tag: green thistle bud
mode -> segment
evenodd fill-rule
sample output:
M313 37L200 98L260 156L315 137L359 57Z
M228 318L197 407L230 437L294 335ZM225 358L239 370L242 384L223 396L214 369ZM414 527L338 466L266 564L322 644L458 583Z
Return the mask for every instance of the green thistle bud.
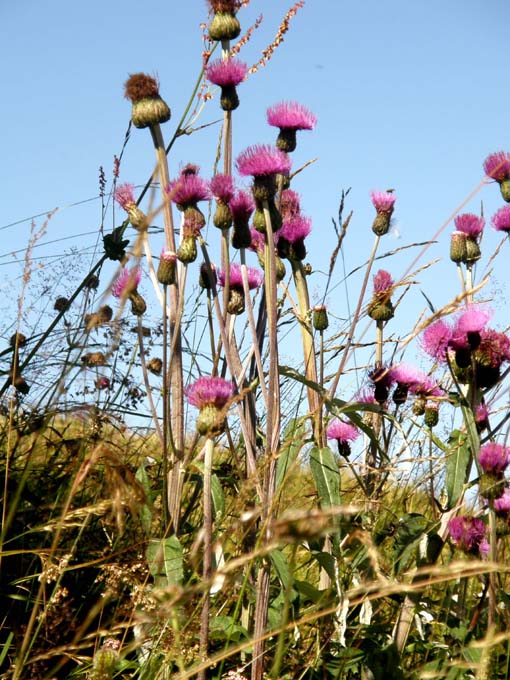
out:
M421 416L425 414L426 402L426 397L419 395L421 396L417 396L413 404L412 411L415 416Z
M282 281L285 278L286 274L286 269L285 265L283 261L280 257L276 256L275 259L276 275L276 279L278 283Z
M141 316L145 313L147 308L146 303L143 297L135 290L129 294L129 298L131 302L131 309L132 313L136 316Z
M457 264L466 262L467 255L466 236L463 232L456 231L451 235L450 252L450 259Z
M128 208L127 212L130 224L136 229L140 231L147 229L148 225L147 217L143 211L135 204L131 204Z
M179 247L177 254L177 258L182 262L186 264L192 263L196 260L197 256L197 252L196 237L192 236L187 236L189 237L185 237Z
M214 437L223 433L226 424L226 420L224 412L211 404L201 408L196 424L199 434L210 437Z
M383 212L378 212L375 217L373 223L372 227L372 231L378 236L382 236L388 233L390 227L391 215L387 213Z
M125 96L132 101L132 121L136 128L144 128L163 123L169 120L171 115L170 109L159 94L159 85L156 79L143 73L131 74L125 84Z
M231 239L232 247L236 249L249 248L251 244L251 235L250 230L248 224L234 224L234 226Z
M238 37L241 32L241 26L239 21L236 16L228 12L216 12L211 20L208 31L209 37L212 41L217 41L232 40Z
M223 111L233 111L239 107L240 102L235 85L223 85L221 88L220 105Z
M230 288L229 293L229 299L227 305L227 310L229 314L233 315L237 315L242 314L245 310L245 300L244 293L242 289L234 288Z
M322 305L318 305L313 307L312 314L312 321L314 329L322 332L327 329L329 325L329 321L326 306Z
M506 202L510 202L510 179L505 179L500 182L500 188L501 194L503 198Z
M432 429L437 425L439 420L438 413L438 408L437 404L427 404L425 407L424 420L425 424L431 429Z
M230 208L226 203L218 201L216 205L215 213L213 219L213 225L222 230L229 229L232 224L232 214Z
M469 264L475 262L480 259L481 255L481 251L478 243L475 238L468 236L466 238L466 257L465 262Z
M369 304L367 312L369 316L373 319L377 321L387 321L393 318L394 314L394 308L391 300L383 301L375 299Z
M297 129L281 128L276 143L277 148L288 153L292 152L296 149L297 143L296 133Z
M171 251L162 251L160 258L157 273L157 277L159 282L164 285L171 285L175 283L176 277L176 265L177 257L175 253Z

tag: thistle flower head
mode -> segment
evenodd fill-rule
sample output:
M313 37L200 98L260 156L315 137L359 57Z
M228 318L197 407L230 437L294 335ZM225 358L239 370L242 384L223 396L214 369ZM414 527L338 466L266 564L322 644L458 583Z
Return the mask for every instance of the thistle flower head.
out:
M134 184L129 183L125 183L117 186L114 192L114 199L124 210L128 211L130 206L137 205L134 196Z
M495 230L510 233L510 205L504 205L494 214L491 221Z
M421 337L421 346L424 351L441 363L446 363L448 345L452 337L452 329L444 320L440 319L426 328Z
M423 372L414 366L405 363L401 363L391 367L390 374L393 381L401 385L405 385L409 387L423 383L427 377Z
M228 204L234 196L235 191L233 178L229 175L217 174L210 180L210 190L215 199L224 203Z
M299 194L291 189L287 189L282 192L281 199L281 209L282 217L284 220L288 218L300 214L300 199Z
M248 222L255 208L255 203L251 194L241 190L234 195L229 204L234 222L239 221L243 223Z
M158 97L159 95L159 84L157 79L144 73L137 73L133 74L130 74L125 84L125 97L133 103L141 101L142 99Z
M315 127L317 120L315 115L304 106L296 102L281 102L268 108L266 114L268 124L281 129L296 130L311 130Z
M492 368L499 369L504 362L510 361L510 340L508 336L503 333L490 329L484 329L481 333L481 337L480 344L476 351L476 359L481 364Z
M483 308L476 305L470 305L466 311L460 314L455 323L453 330L454 337L463 334L478 332L482 331L493 314L492 310Z
M199 201L210 200L210 193L208 183L196 174L181 174L179 177L168 184L166 188L166 192L170 198L179 208L183 210L190 206L196 205Z
M291 167L291 162L288 155L276 148L269 145L255 145L248 148L239 155L236 161L236 167L239 174L243 176L252 176L256 177L279 174L288 175Z
M381 269L373 276L373 280L374 292L376 295L387 294L390 292L394 284L394 282L390 274L386 271Z
M340 443L345 443L354 441L360 436L360 431L353 425L345 422L336 418L331 420L327 427L327 439L336 440Z
M478 430L481 431L488 427L488 423L489 413L487 406L485 404L481 404L477 406L475 413L475 422Z
M218 12L235 13L239 9L242 4L240 0L208 0L209 5L214 12Z
M506 179L510 178L510 152L499 151L489 155L484 162L484 169L487 176L499 182L503 181Z
M478 458L479 464L484 472L495 475L502 475L510 463L510 448L504 446L499 444L490 442L481 447Z
M200 409L209 406L213 406L219 409L223 408L232 397L234 393L234 387L232 383L219 377L203 376L197 380L186 388L185 393L187 399L190 404Z
M430 376L424 375L419 381L410 386L410 392L420 397L430 398L431 397L439 397L443 395L443 391L437 384Z
M229 284L231 288L243 289L242 267L238 264L235 263L230 266L230 275ZM246 267L247 273L248 286L250 290L260 287L263 281L263 274L257 269L253 267ZM218 284L223 287L226 279L224 269L218 273Z
M300 215L296 215L284 220L282 228L278 232L279 239L280 238L286 239L290 243L294 243L307 237L311 231L311 219Z
M452 541L462 550L467 553L472 554L479 553L483 555L487 553L488 549L486 538L486 528L482 519L464 516L460 516L451 519L448 524L448 528Z
M124 267L112 286L112 294L114 297L121 298L129 295L135 291L140 283L142 275L142 270L138 265L130 269Z
M372 191L370 194L373 205L377 212L391 215L394 209L394 205L396 200L396 196L393 192L377 191Z
M485 221L482 217L468 213L464 213L455 217L454 221L456 230L464 233L468 236L475 238L479 237L482 232L485 225Z
M502 515L508 515L510 512L510 489L507 487L499 498L494 499L493 504L494 509L497 514Z
M218 59L208 63L206 70L206 78L215 85L222 87L234 87L241 83L246 77L248 70L247 64L234 59L222 60L224 59Z
M263 233L253 228L250 229L251 239L251 243L249 249L257 253L263 253L265 248L266 242L266 235Z

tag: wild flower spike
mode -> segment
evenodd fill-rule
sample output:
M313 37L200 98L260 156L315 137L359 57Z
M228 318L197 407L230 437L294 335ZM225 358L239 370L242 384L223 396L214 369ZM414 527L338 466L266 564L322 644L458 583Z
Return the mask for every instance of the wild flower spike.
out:
M215 60L209 63L206 69L205 75L208 80L221 88L220 104L222 109L226 111L232 111L239 107L239 99L235 87L245 80L248 70L247 64L234 59L230 59L225 60L221 59Z
M498 210L493 216L491 221L493 226L495 230L505 232L510 235L510 206L506 205Z
M281 102L267 109L266 115L268 124L275 127L279 127L280 131L276 144L278 148L288 153L294 151L296 147L296 132L299 130L313 130L317 121L316 116L304 106L296 102Z
M506 202L510 202L510 152L505 152L501 151L489 155L484 162L484 169L487 176L490 177L499 183L502 196Z
M133 106L132 111L132 120L135 127L140 128L149 127L163 123L169 120L171 115L170 109L160 96L159 91L159 85L156 79L144 73L131 74L125 84L125 97L131 101Z
M391 218L394 208L396 197L393 192L373 191L370 194L372 202L377 213L376 217L373 222L372 229L375 234L381 236L386 234L389 230Z

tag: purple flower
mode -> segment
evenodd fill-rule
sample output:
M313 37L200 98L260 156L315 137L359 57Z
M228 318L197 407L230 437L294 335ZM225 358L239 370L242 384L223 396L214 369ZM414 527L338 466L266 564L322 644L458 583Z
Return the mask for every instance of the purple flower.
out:
M386 271L381 269L373 277L374 294L378 295L386 295L391 292L394 282L390 274Z
M114 192L114 198L117 202L124 210L128 211L130 206L137 204L134 197L134 184L129 183L125 183L117 186Z
M495 512L499 515L508 515L510 512L510 489L507 487L499 498L494 499L493 505Z
M234 222L239 221L244 224L244 223L248 222L255 208L255 203L251 194L241 190L236 193L229 203Z
M486 324L493 314L492 310L488 309L484 309L476 305L470 305L466 311L460 314L456 321L453 331L454 336L482 331Z
M359 430L353 425L335 418L328 424L327 431L327 438L332 440L333 439L340 443L347 443L356 440L360 434Z
M421 346L424 351L441 363L446 363L448 345L452 337L452 331L449 325L444 321L440 319L426 328L421 337Z
M379 213L384 213L389 215L393 212L394 208L394 204L396 200L396 195L392 192L376 191L372 191L370 194L372 202L378 214Z
M488 423L489 413L487 406L485 404L481 404L476 408L475 415L475 420L478 430L480 431L488 427Z
M251 243L249 249L257 253L263 253L265 248L266 242L266 235L253 228L250 229L251 239Z
M496 212L491 219L494 229L510 233L510 205L505 205Z
M477 238L482 232L485 225L485 221L483 218L473 214L466 213L457 216L454 220L456 230L464 233L473 238Z
M206 69L206 78L215 85L222 87L229 87L236 86L244 80L248 71L248 67L245 63L232 59L224 60L220 58L209 63Z
M222 409L232 397L234 393L234 387L232 383L219 377L202 376L197 380L186 388L185 393L187 399L190 404L200 409L210 405Z
M196 205L199 201L210 200L210 193L208 185L206 181L195 174L181 174L177 179L170 182L165 189L170 198L179 208L184 209L190 206Z
M481 340L476 352L476 356L482 366L488 366L492 368L499 369L504 361L510 361L510 339L503 333L498 332L492 329L484 329L481 333Z
M284 220L282 228L278 231L278 236L285 239L290 243L294 243L305 238L311 233L311 219L300 215L296 215L288 219Z
M229 175L217 174L210 180L210 190L215 199L226 204L230 202L234 195L235 190L233 178Z
M489 155L484 162L484 168L486 175L499 182L503 181L510 177L510 153L501 151Z
M316 116L304 106L296 102L281 102L268 108L266 113L267 117L267 121L269 125L282 129L297 130L313 130L317 121Z
M421 383L428 377L416 367L403 363L394 366L389 370L393 381L399 384L410 387Z
M478 552L485 555L487 550L486 533L486 528L482 519L464 516L460 516L451 519L448 524L449 534L456 546L465 552L471 554L475 554Z
M282 192L281 201L281 210L282 218L285 219L291 217L300 213L300 198L298 193L290 189L287 189Z
M230 266L230 275L229 284L231 288L243 289L242 269L240 265L235 263ZM253 267L246 267L247 273L248 286L250 290L260 287L263 281L263 274L257 269ZM220 286L225 286L225 273L223 270L218 273L218 282Z
M291 162L288 155L276 148L269 145L255 145L248 148L239 155L236 161L236 168L240 175L257 177L277 174L288 175L291 167Z
M478 458L480 466L484 472L492 475L501 476L510 463L510 449L499 444L495 443L488 443L481 447Z
M422 396L427 398L432 397L439 397L443 395L443 391L431 377L424 375L421 380L414 384L410 386L410 392L418 396Z
M129 270L128 268L124 268L113 284L112 289L112 294L114 297L121 298L127 296L131 293L136 290L141 280L142 274L142 270L138 265Z

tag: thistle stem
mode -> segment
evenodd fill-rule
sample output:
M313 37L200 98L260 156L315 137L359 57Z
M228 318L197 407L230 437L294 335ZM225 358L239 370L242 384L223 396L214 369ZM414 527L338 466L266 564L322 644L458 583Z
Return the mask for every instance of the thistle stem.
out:
M211 488L212 466L214 447L214 440L208 436L205 445L204 470L203 477L203 515L204 541L203 564L203 579L206 589L203 602L201 615L200 638L200 656L202 662L206 661L208 653L209 621L210 607L210 582L212 574L212 501ZM199 674L199 680L206 680L206 670L204 667Z

